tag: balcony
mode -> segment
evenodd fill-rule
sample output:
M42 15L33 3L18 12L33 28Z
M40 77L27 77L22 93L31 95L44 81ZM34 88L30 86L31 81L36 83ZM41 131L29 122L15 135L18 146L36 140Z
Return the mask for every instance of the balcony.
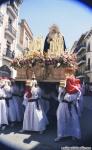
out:
M83 52L85 51L86 53L86 44L83 44L81 45L76 48L77 54L78 55Z
M14 4L15 3L10 3L12 4L7 4L7 9L13 16L15 19L18 15L18 10Z
M3 15L0 11L0 25L3 24Z
M78 65L81 65L87 62L84 60L80 60L82 61L78 62Z
M22 4L23 0L16 0L16 4L18 5Z
M4 57L3 58L9 61L12 61L12 58L13 60L15 56L15 52L8 49L6 49L6 51L4 55L3 54Z
M85 69L85 73L89 73L90 71L90 66L86 66Z
M8 25L5 29L5 34L9 35L13 40L16 38L16 31L12 25Z
M76 73L76 77L79 78L84 78L85 77L85 73L80 71L77 71Z
M86 56L87 55L83 54L79 56L77 60L78 62L82 60L86 60Z
M87 56L83 55L79 57L78 58L78 65L80 65L86 63L86 57Z

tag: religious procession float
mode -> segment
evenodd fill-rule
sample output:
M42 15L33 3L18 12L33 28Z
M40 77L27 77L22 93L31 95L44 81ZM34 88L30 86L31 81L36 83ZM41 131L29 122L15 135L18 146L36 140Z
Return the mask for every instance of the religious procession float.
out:
M67 69L71 68L76 69L77 67L76 55L67 50L65 44L64 36L60 33L59 29L56 25L52 25L45 39L45 41L43 44L41 38L36 39L31 42L29 50L27 50L20 56L16 58L12 61L11 65L16 71L17 69L17 75L16 79L18 80L22 80L31 79L35 74L36 79L39 81L48 81L57 82L61 80L65 79L65 69Z

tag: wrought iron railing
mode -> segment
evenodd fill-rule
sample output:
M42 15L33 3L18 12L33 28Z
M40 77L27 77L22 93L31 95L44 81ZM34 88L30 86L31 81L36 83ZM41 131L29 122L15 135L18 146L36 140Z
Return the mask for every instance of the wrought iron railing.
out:
M0 11L0 24L3 24L3 15Z
M90 66L86 66L85 69L85 71L90 71Z
M12 25L8 25L5 30L8 31L16 37L16 31Z
M11 6L15 12L16 14L17 16L18 14L18 10L14 5L13 3Z
M15 52L10 50L11 49L6 49L6 53L3 55L11 59L14 59L15 55Z
M84 76L85 74L85 73L81 71L77 71L76 74L76 76Z
M76 47L75 50L77 52L82 48L84 48L85 47L86 49L86 44L84 44L86 43L82 44Z
M11 7L16 14L17 16L18 14L18 10L15 6L14 3L8 3L7 6Z
M87 56L83 55L77 58L78 63L79 62L83 60L86 61L86 57Z

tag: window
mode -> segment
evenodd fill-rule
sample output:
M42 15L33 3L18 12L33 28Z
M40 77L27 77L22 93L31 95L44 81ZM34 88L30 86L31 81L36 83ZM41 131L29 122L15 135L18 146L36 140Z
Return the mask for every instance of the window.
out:
M87 51L90 52L90 43L88 43Z
M1 42L0 44L0 57L1 55Z
M3 24L3 15L0 10L0 25Z
M12 20L9 16L8 23L8 24L12 26L13 21Z
M88 70L90 70L90 58L88 58Z
M11 44L8 40L7 42L7 50L10 50L11 48Z
M25 40L25 48L28 48L28 37L26 37Z

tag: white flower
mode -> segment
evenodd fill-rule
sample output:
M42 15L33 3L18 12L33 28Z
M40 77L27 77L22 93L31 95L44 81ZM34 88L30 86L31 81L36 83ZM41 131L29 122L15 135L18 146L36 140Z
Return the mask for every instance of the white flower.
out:
M58 67L62 64L59 63L57 63L57 67Z

